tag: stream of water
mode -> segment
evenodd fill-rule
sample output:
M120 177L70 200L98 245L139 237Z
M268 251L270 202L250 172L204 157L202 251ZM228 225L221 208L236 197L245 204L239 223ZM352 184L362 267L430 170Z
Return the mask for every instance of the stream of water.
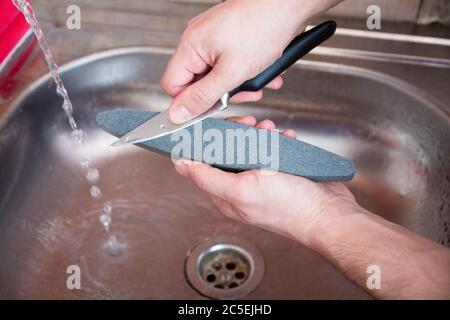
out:
M63 108L72 131L71 135L77 142L81 144L85 143L86 136L86 132L78 127L73 115L73 107L68 92L65 87L59 73L59 68L53 57L44 35L33 10L29 3L25 0L12 0L13 4L21 11L29 25L35 36L41 49L47 64L50 70L51 75L56 85L56 92L63 100L62 108ZM81 166L85 173L87 181L91 184L89 192L91 196L94 200L100 200L102 196L101 190L96 183L97 183L100 177L100 173L96 168L92 167L89 159L85 158L81 161ZM112 208L110 204L106 203L101 211L99 219L105 230L109 232L112 219ZM116 242L114 235L109 235L108 244L114 245Z

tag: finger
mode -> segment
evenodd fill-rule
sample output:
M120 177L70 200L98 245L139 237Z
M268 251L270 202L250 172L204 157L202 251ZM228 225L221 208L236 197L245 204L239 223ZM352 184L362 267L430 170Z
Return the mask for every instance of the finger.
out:
M241 103L245 102L258 101L262 99L263 95L263 90L258 90L260 91L252 92L241 92L232 97L230 100L233 103ZM279 76L273 80L266 86L267 88L276 90L281 88L283 84L283 79Z
M254 101L258 101L262 99L263 95L263 91L261 90L255 92L251 92L245 91L247 92L241 92L237 94L230 99L230 102L235 103L240 103Z
M238 176L233 173L228 173L210 166L206 164L182 159L175 161L175 170L180 174L191 179L198 188L214 196L227 200L235 199L238 195L235 194L237 188L236 187L238 183Z
M261 129L272 130L276 129L276 126L274 122L268 119L265 119L257 124L256 127Z
M250 116L243 116L241 117L231 117L226 119L227 121L234 122L249 126L255 126L257 121L256 120L254 117Z
M228 92L242 83L246 76L244 72L235 67L234 68L225 60L221 60L202 78L196 82L191 84L178 94L173 100L169 110L169 116L172 122L179 124L183 123L202 113L208 109L221 98L224 93Z
M176 96L186 88L191 82L195 80L196 75L202 74L208 71L209 65L192 49L183 44L180 44L171 58L161 79L160 83L162 88L171 96Z
M276 90L280 89L283 85L283 80L281 76L278 76L273 80L266 86L267 88Z
M258 90L260 91L252 92L241 92L237 94L230 99L231 102L236 104L246 102L258 101L262 99L263 95L263 90ZM283 84L283 81L281 77L278 77L271 82L266 86L267 88L276 90L281 88Z
M284 131L281 133L285 136L296 139L297 138L297 134L295 130L289 129Z

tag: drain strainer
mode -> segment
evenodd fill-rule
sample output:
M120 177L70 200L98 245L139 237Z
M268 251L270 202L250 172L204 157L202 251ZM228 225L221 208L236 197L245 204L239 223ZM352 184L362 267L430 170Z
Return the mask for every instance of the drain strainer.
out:
M221 236L205 240L193 248L188 254L186 262L186 275L189 282L194 288L203 295L216 299L236 299L244 296L256 289L263 277L265 268L263 258L257 249L250 243L240 238L229 236Z

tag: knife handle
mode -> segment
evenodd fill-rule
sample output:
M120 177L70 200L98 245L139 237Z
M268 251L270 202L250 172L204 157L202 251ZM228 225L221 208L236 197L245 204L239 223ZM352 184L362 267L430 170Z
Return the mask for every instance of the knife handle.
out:
M334 33L336 29L336 21L327 21L303 33L294 38L284 51L281 57L270 66L258 75L242 84L228 93L230 98L231 97L240 92L247 91L258 91L264 88L267 84L280 75L297 61L316 47L331 37Z

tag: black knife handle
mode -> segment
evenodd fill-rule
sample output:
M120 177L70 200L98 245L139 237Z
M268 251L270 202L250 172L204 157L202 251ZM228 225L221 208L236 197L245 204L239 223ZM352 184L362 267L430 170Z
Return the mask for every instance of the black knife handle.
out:
M331 37L334 33L336 29L336 21L327 21L303 33L294 38L284 51L281 57L261 73L255 77L245 82L236 88L229 92L229 98L240 92L247 91L257 91L262 89L270 82L282 73L297 61L316 47Z

